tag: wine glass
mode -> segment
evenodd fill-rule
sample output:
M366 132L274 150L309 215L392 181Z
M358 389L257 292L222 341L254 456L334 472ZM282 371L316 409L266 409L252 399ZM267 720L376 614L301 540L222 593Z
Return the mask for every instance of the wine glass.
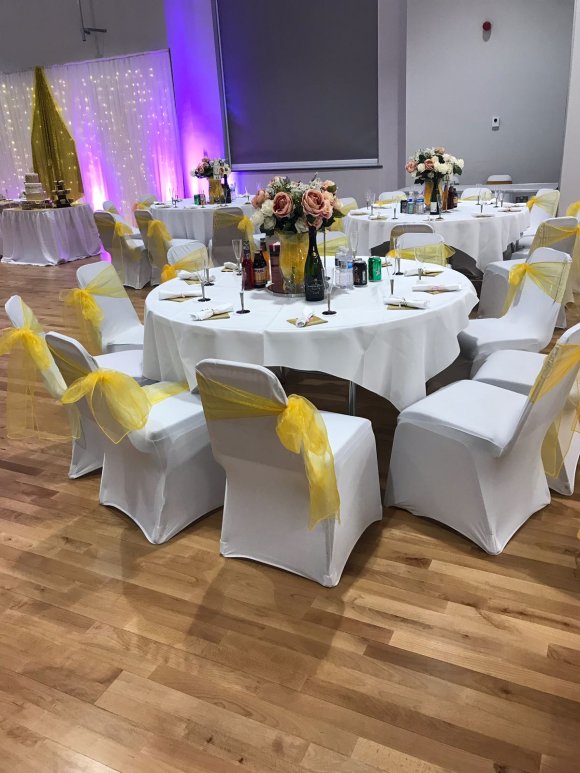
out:
M356 258L359 239L359 234L358 229L354 224L350 231L348 235L348 240L350 249L352 254L353 260Z
M241 267L242 243L242 238L237 238L232 240L232 245L237 265L237 275L241 276L242 272Z
M366 206L368 210L369 208L370 210L373 199L372 192L368 189L365 194Z

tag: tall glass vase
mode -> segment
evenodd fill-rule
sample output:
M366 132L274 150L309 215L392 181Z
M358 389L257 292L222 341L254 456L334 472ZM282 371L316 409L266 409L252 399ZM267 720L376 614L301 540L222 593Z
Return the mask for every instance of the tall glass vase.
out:
M308 253L309 237L309 233L297 233L277 232L276 235L280 242L280 268L284 281L284 288L286 293L293 294L298 294L304 292L304 271L306 259Z
M219 178L209 178L209 199L210 203L219 203L223 196L223 189L221 181Z

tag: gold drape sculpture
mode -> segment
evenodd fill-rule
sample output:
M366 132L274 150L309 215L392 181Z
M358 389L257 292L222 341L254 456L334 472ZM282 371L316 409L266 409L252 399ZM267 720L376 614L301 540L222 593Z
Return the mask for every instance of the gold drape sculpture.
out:
M38 174L45 190L49 194L53 189L55 180L63 180L66 188L70 189L70 198L75 201L82 197L84 192L75 142L64 120L51 91L42 68L36 66L35 73L31 140L34 171Z

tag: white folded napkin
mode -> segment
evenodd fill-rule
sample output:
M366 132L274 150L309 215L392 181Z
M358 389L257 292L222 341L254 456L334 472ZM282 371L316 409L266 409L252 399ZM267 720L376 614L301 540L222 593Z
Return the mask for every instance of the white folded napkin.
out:
M230 304L224 304L210 308L204 308L190 314L192 320L197 321L207 320L214 316L227 313L233 311L233 306Z
M430 268L423 268L423 276L427 276L431 274L439 274L444 270L443 267L434 267ZM418 276L418 268L409 269L404 271L404 276L409 277Z
M387 305L407 307L407 308L424 309L429 305L429 300L407 299L399 297L393 296L384 296L384 303Z
M313 311L305 307L302 312L300 316L296 320L296 327L302 328L306 326L310 320L314 315Z
M226 269L233 270L237 270L237 264L233 262L226 261L223 265L223 268Z
M203 271L194 271L180 270L176 273L178 278L184 280L199 280L201 275L203 277ZM210 273L209 277L209 281L215 281L214 276Z
M433 284L425 282L417 284L412 287L412 291L416 292L420 291L424 292L427 291L448 292L459 291L463 288L458 284Z
M173 289L168 289L160 288L158 298L161 300L167 300L177 298L201 297L201 287L190 286L184 283L177 286L173 285Z

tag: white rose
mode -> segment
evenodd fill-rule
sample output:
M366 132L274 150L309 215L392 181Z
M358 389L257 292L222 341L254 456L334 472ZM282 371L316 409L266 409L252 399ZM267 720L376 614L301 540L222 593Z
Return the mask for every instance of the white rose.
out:
M269 216L264 218L263 226L266 231L273 231L276 225L276 218L273 216Z
M273 200L271 199L267 199L262 205L261 209L263 214L265 217L269 217L273 216Z
M464 167L464 160L462 159L457 159L457 164L462 170Z
M451 154L445 153L443 155L444 162L449 162L452 158L453 157L449 155Z
M419 163L417 167L417 171L422 174L425 170L425 164L423 163Z
M258 209L252 214L251 219L252 223L259 228L264 222L264 215L261 209Z

